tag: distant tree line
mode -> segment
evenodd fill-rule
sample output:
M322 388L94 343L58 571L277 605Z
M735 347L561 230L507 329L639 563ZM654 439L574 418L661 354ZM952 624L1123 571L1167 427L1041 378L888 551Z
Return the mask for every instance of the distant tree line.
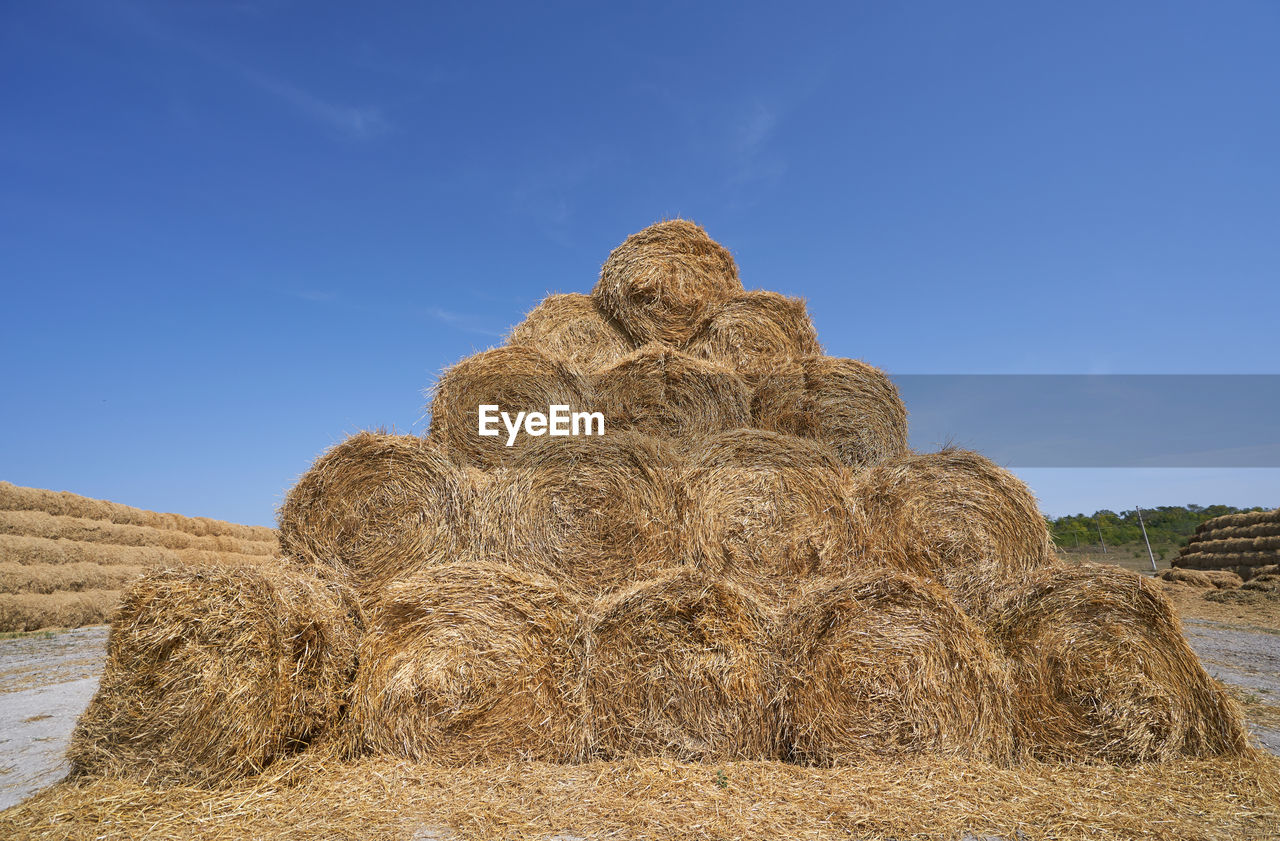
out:
M1099 530L1102 538L1110 546L1142 542L1142 534L1137 514L1134 510L1119 512L1103 509L1089 515L1079 514L1051 519L1047 518L1053 537L1058 546L1064 549L1099 544ZM1259 507L1240 508L1224 505L1201 506L1192 504L1185 506L1163 506L1151 509L1143 508L1142 515L1150 541L1154 545L1180 544L1186 541L1200 523L1222 515L1263 509Z

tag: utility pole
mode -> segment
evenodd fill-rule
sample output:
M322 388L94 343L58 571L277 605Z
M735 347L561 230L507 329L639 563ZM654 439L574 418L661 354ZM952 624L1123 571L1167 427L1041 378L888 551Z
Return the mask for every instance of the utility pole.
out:
M1100 525L1100 521L1095 518L1095 526L1098 532L1099 537L1103 554L1107 554L1107 548L1102 533Z
M1134 506L1137 513L1146 546L1149 556L1151 565L1153 572L1157 570L1157 565L1149 541L1143 520L1140 508Z

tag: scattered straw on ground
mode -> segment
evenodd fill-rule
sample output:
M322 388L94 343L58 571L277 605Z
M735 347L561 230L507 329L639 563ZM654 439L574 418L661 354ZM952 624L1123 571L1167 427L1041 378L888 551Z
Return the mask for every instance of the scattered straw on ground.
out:
M1280 759L1258 752L1240 758L1190 761L1133 767L1029 764L1005 769L984 762L931 759L867 761L854 768L817 769L772 762L690 764L654 759L566 766L518 763L457 768L384 759L325 765L299 760L292 771L214 791L196 788L152 788L116 781L58 785L0 815L0 836L16 839L92 839L96 841L342 839L366 841L428 839L427 829L453 828L461 838L476 841L543 841L556 835L682 841L723 841L727 839L956 839L969 835L1068 841L1274 841L1280 821Z

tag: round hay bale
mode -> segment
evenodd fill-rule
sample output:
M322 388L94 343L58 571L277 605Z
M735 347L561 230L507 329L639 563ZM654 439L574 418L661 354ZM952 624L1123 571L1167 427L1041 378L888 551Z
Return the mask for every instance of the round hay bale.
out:
M326 452L289 492L278 513L281 549L288 555L319 569L332 568L366 595L377 593L388 580L428 564L451 560L468 547L470 539L470 513L475 495L466 475L429 440L414 436L362 431Z
M676 510L676 458L664 441L628 431L616 431L603 436L546 440L525 449L512 467L490 485L479 505L477 535L488 554L519 566L533 567L578 592L593 596L675 565L678 557Z
M858 469L907 453L907 414L896 388L882 371L857 360L820 356L764 364L756 374L757 384L752 403L753 424L764 429L815 439L831 445L845 464Z
M678 570L644 582L597 601L587 620L583 687L588 756L603 759L662 755L685 761L714 760L759 760L777 757L777 731L770 687L771 677L766 616L748 592L727 581L705 577L692 570Z
M876 757L913 757L928 753L1003 762L1010 758L1013 746L1008 673L982 633L939 586L899 572L880 569L811 584L791 601L779 625L778 648L781 667L782 725L793 759L810 765L848 765Z
M507 338L508 345L530 347L550 357L563 361L579 371L588 372L612 364L634 349L634 345L617 324L600 310L591 296L574 293L549 295L511 330Z
M729 576L774 594L789 588L804 577L844 570L866 530L855 507L843 491L845 468L830 449L810 440L761 430L739 429L706 438L689 458L682 474L684 529L691 559L715 574Z
M517 346L491 349L466 358L445 371L434 386L431 406L430 435L459 463L487 470L509 464L522 448L537 437L520 430L511 446L507 446L508 436L504 423L499 419L494 426L500 433L495 436L479 436L479 406L496 405L499 411L508 413L514 423L518 412L538 412L546 414L553 405L569 406L571 411L593 411L590 389L586 379L566 363L551 358L530 347Z
M361 644L349 718L349 742L354 752L404 757L453 765L498 761L573 761L580 751L574 729L580 717L574 707L572 646L577 612L573 601L551 580L501 565L484 562L462 562L430 568L391 584Z
M1050 533L1031 492L1019 479L975 452L949 449L936 453L908 455L883 463L859 476L850 489L865 516L875 553L917 575L944 583L964 609L979 612L1004 583L1026 572L1054 563Z
M808 356L820 356L823 352L815 330L802 299L787 297L771 291L750 291L729 300L714 311L691 338L685 348L690 354L717 362L751 379L764 361L788 360Z
M697 327L717 304L743 292L736 265L728 251L709 237L703 229L691 221L676 219L658 223L630 236L608 256L592 294L602 310L616 320L637 344L655 341L678 345L687 341Z
M1174 610L1156 583L1135 573L1110 565L1084 564L1078 567L1040 571L993 611L988 629L1011 663L1015 687L1014 704L1020 744L1028 754L1048 760L1100 760L1120 764L1244 752L1248 741L1238 709L1206 673L1187 643Z
M591 376L591 383L606 420L606 430L628 429L643 433L685 439L699 435L751 425L749 388L737 374L721 366L660 345L648 345L630 354L614 365L596 372Z
M242 566L162 569L146 575L125 592L109 632L106 664L99 688L76 728L67 754L75 773L102 776L130 775L150 781L213 782L256 774L278 759L296 753L337 726L356 663L356 647L363 620L349 593L298 571Z
M1270 565L1256 566L1249 568L1249 579L1266 575L1280 575L1280 564L1268 564Z
M1236 589L1243 585L1243 578L1235 572L1227 570L1216 569L1200 571L1200 574L1206 577L1214 588L1219 589Z

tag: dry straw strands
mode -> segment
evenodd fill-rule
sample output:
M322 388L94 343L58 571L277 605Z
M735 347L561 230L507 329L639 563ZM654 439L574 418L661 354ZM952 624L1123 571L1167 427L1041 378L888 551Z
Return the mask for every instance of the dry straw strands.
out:
M1280 535L1280 518L1273 522L1263 522L1248 526L1228 527L1217 528L1207 531L1198 531L1189 538L1188 545L1194 545L1204 541L1243 538L1276 537Z
M1217 537L1217 531L1206 535L1212 538L1198 541L1188 545L1188 554L1194 553L1199 554L1262 552L1280 550L1280 536L1248 537L1221 539Z
M103 566L155 566L185 563L272 563L270 555L252 555L196 549L169 549L153 546L124 546L112 544L19 535L0 534L0 557L11 562L25 565L92 564Z
M301 757L293 774L248 780L223 789L159 788L127 780L61 783L0 814L0 836L14 839L83 838L98 841L328 839L391 841L459 835L471 841L545 841L554 837L631 838L653 841L720 841L724 839L959 839L964 837L1041 838L1057 841L1185 841L1273 841L1280 818L1280 758L1257 752L1243 758L1192 760L1134 767L1028 763L1012 768L950 757L898 757L839 768L807 768L778 762L682 763L660 758L589 764L495 763L462 768L377 758L350 764L310 764Z
M778 361L822 354L816 331L807 313L804 301L769 291L750 291L729 300L716 309L700 326L684 348L691 354L718 362L747 376L758 367Z
M684 529L693 561L713 572L777 593L812 574L846 570L851 555L862 541L862 527L857 510L843 492L844 467L831 450L810 440L758 430L742 429L707 438L691 453L681 479Z
M72 628L104 623L111 619L120 598L119 590L88 590L73 592L0 594L0 632L37 630L45 628Z
M777 755L778 748L771 685L773 677L765 613L748 592L727 581L684 569L659 576L597 601L587 622L583 688L587 756L607 759L659 755L688 760L768 759Z
M750 426L750 393L743 379L731 370L660 345L652 344L638 349L610 367L595 372L590 380L606 420L606 432L622 429L683 439L724 430Z
M612 364L632 350L635 346L613 320L602 312L590 296L575 293L549 295L509 332L507 343L512 346L528 346L550 357L561 360L580 371L587 372Z
M976 611L1008 578L1053 562L1052 545L1048 529L1032 494L1019 479L975 452L948 449L937 453L911 455L886 462L859 476L851 493L866 515L873 552L916 574L939 581L951 589L963 608Z
M206 551L258 555L270 555L278 551L275 541L246 540L241 538L216 535L198 536L179 531L159 529L147 526L122 525L105 521L31 511L0 511L0 535L29 536L128 546L149 546L176 550L193 549Z
M470 545L469 517L474 496L467 476L430 441L419 437L362 431L323 454L291 490L279 511L280 541L284 553L318 568L334 568L366 595L376 594L390 579L429 564L452 561Z
M860 361L822 356L811 356L800 359L781 362L760 369L752 409L755 425L764 429L816 439L832 447L844 463L854 468L862 468L907 453L907 414L896 388L883 372Z
M1226 528L1238 528L1280 522L1280 509L1244 512L1224 515L1204 522L1197 526L1196 534L1200 534Z
M514 420L517 412L547 412L551 405L566 405L573 411L594 411L586 378L566 363L550 357L530 347L518 346L491 349L471 356L445 370L432 390L430 435L459 463L486 470L507 465L533 436L517 435L513 446L508 447L506 429L500 420L496 425L502 434L495 437L482 437L478 434L479 406L483 404L496 405Z
M176 514L153 512L70 493L23 487L0 481L0 510L27 511L40 511L48 514L98 520L124 525L144 526L162 530L179 531L198 536L220 536L238 538L242 540L273 542L275 538L274 530L264 527L248 526L200 517L188 517Z
M1007 762L1013 747L1008 672L981 632L938 585L890 570L869 570L841 579L819 581L801 591L788 606L777 638L783 673L782 690L783 727L794 760L807 764L836 765L855 764L872 757L947 755Z
M736 265L728 251L709 237L701 227L690 221L676 219L655 224L629 237L608 256L592 294L602 309L616 320L637 344L656 341L679 345L686 342L715 305L743 292Z
M117 589L141 575L147 568L138 566L112 565L105 566L93 563L59 564L23 564L0 562L0 593L31 593L44 594L65 591L78 591L98 589Z
M354 750L462 765L473 762L524 760L563 761L575 758L577 743L573 728L580 718L573 706L571 654L576 617L575 603L552 581L511 568L487 563L456 563L429 569L390 585L363 641L349 722Z
M1241 577L1235 573L1223 570L1209 570L1203 571L1173 568L1162 571L1159 577L1163 580L1206 589L1232 589L1240 587L1243 582Z
M1180 568L1201 570L1218 569L1232 569L1236 571L1273 564L1280 562L1280 552L1274 551L1260 552L1214 553L1190 553L1180 556L1174 563Z
M992 612L988 629L1010 660L1015 684L1015 710L1022 750L1049 761L1090 759L1118 763L1169 761L1179 757L1242 753L1246 747L1246 735L1239 711L1225 693L1209 678L1185 640L1172 606L1156 584L1119 567L1085 564L1078 567L1039 571Z
M261 568L167 568L147 575L125 594L109 635L106 667L99 690L76 728L68 755L75 773L97 775L132 774L142 779L216 781L257 773L278 758L295 753L325 733L337 721L355 665L357 623L349 614L349 600L309 575Z
M581 593L594 596L673 565L677 557L676 488L676 457L662 440L626 431L614 431L604 436L541 440L525 449L513 465L486 486L476 518L476 539L489 556L506 559L510 564L539 570Z

